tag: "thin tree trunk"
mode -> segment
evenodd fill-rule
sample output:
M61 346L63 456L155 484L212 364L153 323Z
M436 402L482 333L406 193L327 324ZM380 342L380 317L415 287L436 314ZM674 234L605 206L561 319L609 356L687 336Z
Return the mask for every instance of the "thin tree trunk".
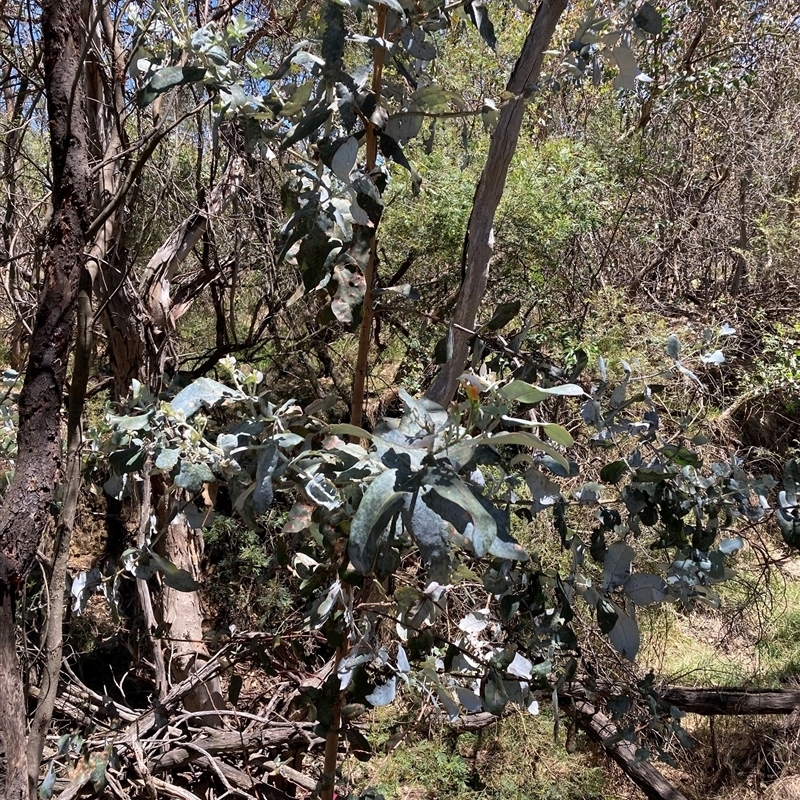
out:
M548 47L558 21L566 7L568 0L542 0L529 30L521 52L506 88L515 97L502 107L497 126L492 136L488 156L475 193L464 246L464 277L452 322L448 334L448 360L426 393L427 398L445 406L454 396L467 359L470 335L463 330L474 330L478 310L487 286L490 260L493 252L493 228L495 215L503 193L510 164L515 152L527 102L526 96L538 79L545 51Z
M25 729L26 710L19 663L14 644L14 609L23 580L33 561L44 530L53 527L50 509L61 453L61 408L83 257L84 236L89 224L91 178L87 153L83 86L79 78L83 37L79 0L42 0L42 41L53 173L53 213L46 232L47 253L43 266L44 283L38 302L30 346L28 367L19 402L18 455L15 475L0 509L0 700L0 722L7 761L6 800L23 800L29 796L28 772Z
M66 586L66 577L72 532L74 527L81 487L82 419L89 376L92 347L91 279L88 271L84 271L78 301L78 327L73 371L69 396L69 411L67 429L67 455L63 505L57 527L53 563L48 585L48 613L45 643L45 660L39 697L29 735L27 755L30 785L37 784L46 735L49 729L57 694L63 649L63 616Z

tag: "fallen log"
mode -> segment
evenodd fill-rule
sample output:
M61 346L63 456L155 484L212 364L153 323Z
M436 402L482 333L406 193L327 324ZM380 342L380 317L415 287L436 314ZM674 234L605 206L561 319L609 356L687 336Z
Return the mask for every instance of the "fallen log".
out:
M576 722L593 739L602 744L613 760L622 768L625 773L644 793L649 800L687 800L687 798L670 783L664 777L650 762L637 759L635 747L626 740L619 740L617 728L612 721L596 710L594 706L584 700L574 700L572 706L576 713Z
M148 765L151 773L172 772L199 758L205 753L212 756L253 751L261 752L279 746L301 745L308 747L309 739L314 726L309 723L272 723L272 728L244 733L236 731L216 731L212 729L205 729L204 734L183 746L174 746L165 753L150 760ZM199 753L194 747L201 747L203 752Z
M763 715L772 714L789 714L800 708L800 690L791 690L759 689L739 687L725 688L709 688L699 689L683 687L672 687L661 695L664 702L690 713L713 716L757 714Z

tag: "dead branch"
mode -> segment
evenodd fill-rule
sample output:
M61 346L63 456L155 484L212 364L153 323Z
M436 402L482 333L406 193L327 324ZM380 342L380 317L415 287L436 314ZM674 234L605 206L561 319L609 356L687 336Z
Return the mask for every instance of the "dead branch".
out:
M572 706L576 712L577 724L586 731L591 738L603 745L612 759L622 768L625 773L644 793L649 800L687 800L685 796L669 783L651 763L637 759L635 747L626 740L619 740L617 728L612 721L596 710L594 706L585 701L577 700Z
M739 688L714 688L698 689L682 687L672 687L661 696L665 702L687 712L705 715L787 714L794 713L800 706L800 690L780 690Z

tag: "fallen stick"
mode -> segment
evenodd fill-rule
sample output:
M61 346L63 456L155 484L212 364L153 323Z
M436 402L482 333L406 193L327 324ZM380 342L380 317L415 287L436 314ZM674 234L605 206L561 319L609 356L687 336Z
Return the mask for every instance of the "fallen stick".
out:
M687 800L650 762L637 759L635 748L629 741L617 739L617 729L612 721L596 710L594 706L584 700L574 700L572 706L576 713L576 723L587 732L590 737L603 745L609 755L623 770L628 777L642 790L649 800Z

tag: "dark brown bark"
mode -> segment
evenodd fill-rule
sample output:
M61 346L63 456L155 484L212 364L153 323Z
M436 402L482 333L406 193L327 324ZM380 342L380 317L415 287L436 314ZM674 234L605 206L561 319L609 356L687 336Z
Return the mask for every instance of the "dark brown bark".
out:
M800 690L780 690L737 688L710 688L700 689L680 687L672 687L661 696L664 701L684 711L704 715L784 714L789 714L800 708Z
M464 247L464 277L448 337L448 349L451 355L426 393L428 398L444 406L453 398L466 362L470 332L475 328L476 316L487 286L490 261L493 251L493 229L495 214L502 197L510 164L515 152L527 102L526 96L538 79L545 51L549 44L557 23L567 4L567 0L541 0L517 62L507 85L507 90L515 97L502 107L497 126L492 136L489 152L475 194Z
M87 155L83 87L77 78L81 67L82 31L79 0L42 0L42 37L53 174L52 200L53 213L46 232L46 254L43 265L44 284L40 294L30 345L28 366L19 402L18 454L15 475L0 509L0 634L0 717L7 760L6 791L7 800L22 800L29 795L25 730L25 706L14 643L14 606L21 584L33 561L44 530L53 525L50 507L61 455L61 407L83 259L83 247L90 214L90 174Z

